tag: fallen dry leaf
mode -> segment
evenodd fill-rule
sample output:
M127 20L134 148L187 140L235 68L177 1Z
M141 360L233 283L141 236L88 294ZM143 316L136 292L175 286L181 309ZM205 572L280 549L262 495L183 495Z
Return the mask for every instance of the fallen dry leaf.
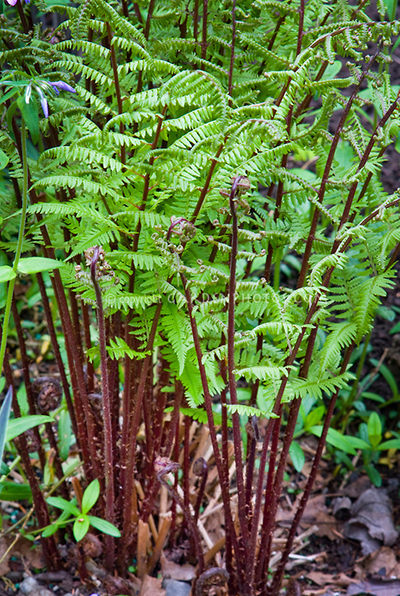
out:
M367 580L362 582L355 584L350 585L347 590L347 595L367 594L373 596L399 596L400 592L400 580L390 580L386 581L378 580Z
M319 495L309 500L300 523L300 527L304 530L314 525L318 526L318 530L316 531L316 535L321 536L325 536L332 540L338 539L335 530L337 530L337 522L335 518L329 514L328 510L325 504L325 499L324 495ZM290 525L294 518L294 513L296 512L299 499L298 497L291 510L286 510L281 507L278 510L276 520L286 527Z
M31 541L20 536L14 548L12 553L13 555L18 554L23 557L28 561L30 566L36 569L41 569L45 567L42 548L41 545L33 545Z
M342 490L344 495L353 499L356 499L365 492L372 487L371 482L367 476L361 476Z
M377 551L368 556L363 562L362 564L368 575L378 574L382 576L391 577L389 579L400 578L400 565L392 548L384 546Z
M195 576L195 569L192 565L188 564L180 565L169 560L163 555L161 555L160 559L163 578L168 579L173 579L179 581L192 581Z
M41 545L33 545L32 542L20 536L15 544L14 544L9 553L5 554L8 549L14 540L13 536L8 536L5 538L0 538L0 560L5 555L4 560L1 561L0 566L0 576L4 575L10 571L9 566L9 560L11 556L23 557L26 562L28 562L30 567L37 569L41 569L44 567L43 554Z
M166 590L161 587L162 583L162 578L154 578L150 576L146 575L143 580L142 587L140 592L140 596L165 596Z
M1 563L0 564L0 576L2 576L9 572L9 567L8 562L11 555L10 551L6 556L5 554L9 546L7 542L4 538L0 538L0 559L3 559Z
M308 501L306 508L301 521L301 527L307 527L310 525L317 525L319 530L315 533L319 536L325 536L331 540L337 539L337 535L334 530L337 530L337 523L335 518L329 514L328 510L325 504L325 499L324 495L318 495Z
M328 585L338 587L346 587L355 581L350 578L343 573L335 575L316 571L312 571L307 573L307 579L311 580L315 583L320 586L326 586Z
M366 555L378 550L382 543L387 546L393 545L397 538L398 534L394 527L392 519L392 509L391 502L385 491L381 489L371 488L361 495L353 505L351 511L351 517L344 527L344 535L349 538L357 540L361 543L362 553Z
M323 588L318 589L314 589L312 588L303 590L302 595L303 596L337 596L337 592L336 590L336 594L329 589L327 592L325 587Z

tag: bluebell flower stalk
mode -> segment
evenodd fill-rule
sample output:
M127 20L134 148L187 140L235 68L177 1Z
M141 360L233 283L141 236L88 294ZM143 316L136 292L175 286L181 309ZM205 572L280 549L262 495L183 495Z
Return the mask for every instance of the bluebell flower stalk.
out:
M59 96L60 90L65 91L72 93L76 93L76 89L67 83L63 81L30 81L26 88L24 96L26 104L29 104L32 96L32 89L34 88L37 93L39 97L40 102L45 118L49 118L49 108L47 99L45 93L51 90L55 92Z
M11 6L15 6L17 4L18 0L5 0L6 4L10 5ZM25 0L25 3L28 4L30 3L30 0Z

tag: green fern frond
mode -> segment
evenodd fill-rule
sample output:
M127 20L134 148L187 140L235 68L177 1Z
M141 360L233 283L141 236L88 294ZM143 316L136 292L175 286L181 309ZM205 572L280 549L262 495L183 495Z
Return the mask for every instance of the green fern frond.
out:
M357 329L355 322L347 322L336 323L332 323L329 325L330 331L321 351L320 358L320 374L325 374L325 371L329 369L336 369L340 360L341 350L346 347L347 347L355 340Z
M162 317L161 324L166 336L174 351L179 363L178 375L181 375L184 368L187 351L192 347L193 343L189 321L188 321L186 316L174 305L167 303L163 305L163 312L164 316Z
M247 380L251 381L257 379L261 381L268 379L279 379L283 377L288 376L288 368L279 366L263 366L255 366L244 368L237 368L234 370L234 374L239 377L243 377Z
M119 360L127 356L132 360L139 360L144 358L152 352L146 351L140 352L136 351L129 347L127 343L123 339L119 337L115 337L116 340L110 339L110 346L107 346L106 348L109 355L113 360Z

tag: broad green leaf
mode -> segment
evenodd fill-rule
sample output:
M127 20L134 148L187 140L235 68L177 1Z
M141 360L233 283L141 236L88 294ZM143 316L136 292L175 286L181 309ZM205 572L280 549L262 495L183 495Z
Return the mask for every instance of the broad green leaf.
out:
M399 332L400 330L400 321L390 330L390 334L394 334ZM400 141L399 142L399 152L400 150ZM398 138L400 139L400 137ZM400 40L400 37L399 38Z
M365 449L370 450L371 448L370 444L365 441L364 440L354 436L346 435L346 441L356 449L367 450Z
M59 446L60 456L63 461L67 459L69 453L69 449L71 444L72 432L71 418L67 409L64 409L60 412L58 428L59 442Z
M0 267L0 282L6 282L16 277L16 274L10 266L6 265Z
M92 516L88 516L90 523L93 527L106 534L116 537L120 537L121 535L120 531L112 524L109 522L100 518Z
M379 366L379 371L385 379L389 385L392 391L394 399L399 395L397 383L394 376L387 366L383 364L379 364L379 362L377 359L371 358L370 361L374 366Z
M10 441L22 433L36 426L53 421L52 417L41 415L34 415L30 416L25 416L18 418L10 420L7 427L6 441Z
M347 440L348 438L339 432L331 428L328 430L326 442L341 450L345 451L347 453L354 455L356 451L352 444ZM321 426L315 426L310 429L309 428L309 432L319 437L321 437L323 427Z
M367 398L371 400L376 401L380 403L385 403L385 399L379 395L375 393L367 391L363 391L365 392L362 392L360 398Z
M290 446L289 451L292 462L296 471L300 473L301 472L305 462L305 456L303 450L299 444L295 441L293 441Z
M95 478L89 485L85 491L82 500L82 512L85 514L93 507L97 500L99 496L100 492L100 485L99 481Z
M10 471L10 469L4 461L0 462L0 474L3 475L8 475Z
M12 401L12 387L10 386L4 399L0 412L0 461L2 460L6 438L7 427L10 413Z
M65 266L64 262L62 262L52 259L41 257L31 257L27 258L24 258L19 261L18 268L18 272L24 274L32 274L45 271L50 271Z
M393 439L382 442L375 448L379 451L393 449L400 449L400 439Z
M376 313L377 315L391 322L392 322L396 319L396 314L391 308L381 305L377 308Z
M379 488L382 484L382 479L379 473L373 465L369 464L365 466L365 469L369 478L374 485L375 486Z
M336 76L340 71L342 67L342 62L339 60L335 60L333 64L329 64L323 75L322 79L324 80L328 79L332 79L336 77Z
M81 514L75 521L73 527L73 533L76 541L78 542L82 540L87 533L89 529L90 524L89 519L87 515Z
M17 398L21 413L21 417L24 417L29 415L29 405L26 391L26 387L24 383L22 383L18 389L17 392Z
M17 102L32 138L33 144L37 145L39 138L39 122L38 105L35 97L32 95L28 105L23 96L18 97Z
M56 533L58 529L59 526L55 523L46 527L42 532L42 537L48 537Z
M381 441L382 437L382 426L381 421L379 416L376 412L372 412L369 418L368 423L368 437L371 444L373 448L377 447Z
M307 415L304 426L304 430L306 431L310 428L318 424L322 418L324 414L325 410L325 406L319 406L313 410Z
M18 93L18 88L15 88L8 91L8 92L4 94L0 100L0 104L4 103L6 101Z
M386 7L388 16L390 21L394 20L396 18L396 14L397 0L383 0Z
M50 497L46 499L47 503L52 506L67 512L71 515L80 517L81 513L77 507L72 503L61 497Z
M16 501L20 500L31 499L32 495L29 485L25 484L17 484L16 482L4 481L0 483L0 500L5 501Z

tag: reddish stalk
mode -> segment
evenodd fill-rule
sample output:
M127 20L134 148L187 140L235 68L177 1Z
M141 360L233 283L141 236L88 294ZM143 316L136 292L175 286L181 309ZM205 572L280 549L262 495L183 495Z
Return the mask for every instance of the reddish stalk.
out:
M326 441L327 434L329 429L339 391L338 389L330 400L317 450L315 454L311 471L300 502L290 529L286 544L272 582L271 586L267 592L271 596L276 596L278 595L285 567L291 550L298 526L300 522L309 498L313 486L316 478ZM344 373L347 369L351 354L354 348L354 343L347 348L341 368L340 374Z
M236 282L236 260L238 248L238 225L235 201L236 194L241 191L238 189L242 177L240 176L234 179L229 199L230 208L232 219L232 248L230 258L230 275L228 301L228 324L227 337L228 371L228 380L231 405L238 405L236 385L236 379L234 374L235 364L235 348L234 344L235 328L235 304ZM246 506L243 468L240 420L238 412L232 414L235 459L239 509L238 514L244 548L248 541L248 526L246 520Z
M91 260L90 271L96 297L98 326L101 368L102 398L104 433L104 467L105 489L105 506L106 520L114 524L114 503L115 499L114 490L114 445L112 427L112 408L107 364L108 360L106 346L105 318L101 290L97 277L98 273L96 267L98 263L100 254L100 248L96 246ZM115 542L112 536L106 535L106 566L110 572L114 566L115 548Z
M83 372L82 362L79 355L79 351L72 324L61 278L60 271L57 269L53 271L52 282L60 313L61 322L63 329L64 337L69 338L66 342L66 349L71 379L74 389L76 419L84 463L88 476L91 481L94 477L101 478L101 470L96 448L97 444L93 415L87 395ZM55 259L55 256L51 241L45 226L41 223L40 228L45 244L44 252L46 257ZM38 203L35 191L31 188L30 193L30 197L33 204ZM37 214L38 222L42 220L41 214ZM86 425L83 417L83 412L86 418Z
M121 454L120 485L125 487L126 479L126 471L128 468L130 423L132 416L131 408L133 403L132 392L132 376L133 363L127 355L125 358L125 380L122 401L122 420L121 443ZM157 147L161 131L163 120L167 110L167 106L164 106L161 117L159 117L157 128L151 147L152 151ZM150 173L147 173L145 177L142 201L139 207L140 212L144 210L146 205L149 189ZM133 317L129 314L125 322L125 342L132 348L133 340L132 335L129 334L129 324ZM132 251L137 253L141 229L141 223L139 219L133 239ZM135 268L132 263L132 272L129 281L129 292L133 292L135 281ZM125 495L132 494L121 491L121 505L120 509L124 510L124 505ZM154 156L152 155L149 161L151 167L154 162Z
M228 82L228 92L231 97L232 93L233 85L232 87L235 54L235 50L236 28L236 0L233 0L232 11L232 34L231 49L230 64Z
M304 32L304 22L305 4L305 0L300 0L299 15L299 22L298 35L296 53L297 57L301 52L302 44L302 40Z
M195 0L194 4L193 19L193 36L196 42L197 42L198 34L199 14L199 0Z
M134 476L134 466L136 449L137 433L140 422L142 410L142 404L145 392L147 375L153 354L148 354L143 361L133 412L128 421L129 425L129 434L128 443L125 447L127 450L126 459L122 459L121 466L124 482L122 490L123 526L122 534L123 538L122 543L121 554L119 558L119 564L123 572L125 565L127 554L127 549L132 529L132 501L130 497L132 495ZM158 323L162 307L161 301L157 306L152 325L145 352L146 351L152 352Z
M197 522L200 511L201 504L204 496L204 492L207 481L208 473L208 467L206 462L204 458L200 458L194 462L193 469L194 474L201 478L200 486L199 488L195 506L194 509L194 518L196 524Z
M205 565L203 553L201 545L201 537L197 525L192 516L189 508L173 486L170 485L164 477L167 474L171 472L176 472L179 468L179 464L170 460L166 462L165 460L160 458L155 464L155 468L159 470L157 474L157 478L161 484L165 487L173 500L181 509L194 541L196 551L198 568L197 574L200 575L204 570Z
M71 424L79 448L79 434L78 432L74 406L71 397L69 383L66 374L64 364L62 360L52 316L51 310L42 274L37 272L36 276L42 300L43 307L46 319L48 331L50 336L53 351L56 361L61 380L61 382L69 413L71 420Z
M121 92L118 71L118 64L117 62L114 44L112 43L113 33L112 33L110 24L107 20L106 24L107 26L107 32L111 55L111 61L113 72L116 96L117 98L118 112L121 116L123 113L123 109ZM120 155L121 161L124 165L126 162L126 154L125 145L122 143L120 147ZM119 125L120 134L124 134L125 130L124 124L121 121Z
M204 185L192 216L191 221L194 225L202 207L208 191L212 176L213 176L215 168L218 162L218 159L223 149L224 145L222 143L219 147L215 156L211 161L211 165Z
M82 301L81 306L83 326L85 344L86 350L89 350L92 346L90 334L90 322L88 308L87 304ZM94 389L94 372L93 363L87 358L86 370L87 378L87 388L88 394L93 393Z
M206 59L207 51L207 32L208 10L208 0L203 0L203 10L202 27L202 31L201 54L201 58L205 60Z
M211 395L210 395L206 373L203 361L203 356L195 318L193 312L193 306L190 292L186 278L181 271L180 274L188 307L188 310L197 359L204 395L204 400L213 451L220 481L222 498L224 505L226 531L230 536L237 561L244 560L240 558L241 552L234 527L230 503L228 469L225 464L221 459L213 416ZM243 573L240 567L237 569L239 577L239 585L245 587ZM248 586L243 594L244 595L248 593Z
M255 583L257 587L261 584L265 584L266 570L269 561L267 557L268 547L268 537L267 529L269 512L272 504L272 492L278 448L282 416L282 406L281 404L278 416L272 423L273 427L270 453L268 467L267 482L265 492L265 498L262 525L261 532L259 553L255 573Z

